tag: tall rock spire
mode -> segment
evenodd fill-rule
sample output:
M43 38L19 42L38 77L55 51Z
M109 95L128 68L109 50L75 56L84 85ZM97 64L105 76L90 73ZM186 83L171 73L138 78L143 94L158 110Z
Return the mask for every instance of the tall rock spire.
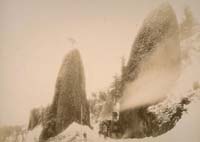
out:
M79 51L76 49L68 53L64 59L63 63L58 74L57 80L56 82L55 93L52 105L50 110L47 115L47 120L41 135L39 139L47 139L52 136L56 135L61 132L65 129L73 122L82 123L80 124L88 125L90 124L89 113L89 107L86 96L85 85L85 79L83 66Z
M125 137L139 138L156 135L149 129L152 129L151 125L152 121L147 122L145 117L152 117L147 114L146 108L150 105L159 101L166 95L173 85L172 85L178 77L180 73L179 66L180 68L180 50L179 29L176 16L172 8L169 3L165 3L160 6L150 13L144 21L142 26L139 31L133 44L129 59L123 75L124 84L123 89L123 93L120 104L121 109L120 116L120 121L124 124L123 129L125 134L124 138ZM165 132L168 130L164 130L160 134Z
M174 11L170 4L167 2L165 2L158 7L152 11L150 13L144 20L142 25L139 31L133 44L128 62L127 67L126 74L127 72L126 80L128 81L132 81L136 79L141 68L140 69L140 64L144 61L149 59L150 58L153 52L154 54L157 49L163 49L168 57L166 57L165 61L168 61L168 64L172 64L176 65L180 63L180 48L179 33L179 29L177 19Z

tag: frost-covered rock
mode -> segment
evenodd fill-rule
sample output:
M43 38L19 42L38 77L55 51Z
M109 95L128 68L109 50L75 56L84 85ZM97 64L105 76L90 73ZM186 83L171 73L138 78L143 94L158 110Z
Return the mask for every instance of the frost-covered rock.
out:
M149 130L151 131L153 135L151 136L157 136L165 133L175 127L177 123L182 117L184 112L187 112L187 105L190 104L193 99L200 96L200 89L195 89L197 90L193 90L186 92L178 97L176 96L169 96L168 98L161 102L155 105L153 105L147 108L148 112L146 116L146 120L149 125L151 129ZM148 115L151 116L153 117L148 117Z

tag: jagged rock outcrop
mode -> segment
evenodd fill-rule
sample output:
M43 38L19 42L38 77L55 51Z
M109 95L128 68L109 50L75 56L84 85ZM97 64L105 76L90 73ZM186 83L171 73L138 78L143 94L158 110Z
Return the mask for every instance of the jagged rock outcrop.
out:
M169 3L164 3L159 7L152 12L144 21L142 27L141 27L132 47L130 57L124 72L122 75L122 80L124 84L124 92L120 103L121 109L120 116L120 120L122 124L124 135L123 137L128 138L142 138L148 136L154 136L165 132L173 127L169 127L166 129L157 129L157 131L163 131L161 132L150 131L154 125L155 128L157 123L152 123L154 119L154 115L149 113L147 110L148 106L152 105L156 101L148 102L144 102L140 105L134 105L134 107L130 107L131 99L130 95L136 95L125 92L127 88L126 84L133 83L133 87L132 91L133 93L138 91L139 96L146 92L148 98L148 93L153 93L155 92L148 92L148 89L145 92L145 83L151 84L156 83L156 81L161 81L157 83L157 87L158 91L156 89L152 90L157 93L165 87L176 79L179 73L180 59L180 48L179 33L179 29L177 21L176 16L172 8ZM161 78L165 76L170 77L171 79ZM140 89L139 86L144 86L144 87ZM168 88L164 88L163 90L168 90ZM143 82L143 84L136 84ZM153 78L150 81L149 78ZM149 82L144 82L147 80ZM150 87L149 89L151 91L152 91ZM161 82L162 84L158 84ZM151 99L151 95L149 99Z
M73 122L77 122L86 125L90 125L89 109L89 105L86 97L85 84L85 80L84 71L79 51L77 50L72 50L71 52L67 54L65 58L58 74L55 90L55 94L53 100L53 102L50 108L45 116L45 121L43 125L43 130L40 136L40 141L46 140L51 137L56 135L61 132L65 129Z
M176 99L172 97L170 99L170 97L159 103L155 105L149 106L142 114L144 115L141 117L145 118L144 121L147 126L145 132L147 136L153 136L155 137L165 133L175 127L176 123L181 119L184 112L187 111L186 105L190 104L193 99L197 96L199 95L199 89L197 89L195 90L189 91L184 94L184 97L180 98L177 101Z

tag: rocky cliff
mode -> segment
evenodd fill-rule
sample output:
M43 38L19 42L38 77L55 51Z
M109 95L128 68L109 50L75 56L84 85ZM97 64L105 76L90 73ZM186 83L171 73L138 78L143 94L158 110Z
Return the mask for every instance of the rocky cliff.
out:
M165 3L150 13L144 21L142 26L139 31L132 47L131 53L127 64L124 72L122 76L122 80L124 81L123 94L120 101L121 110L120 115L120 120L123 125L124 137L138 138L142 138L148 136L155 136L155 132L151 131L153 124L156 128L156 123L152 123L153 120L155 120L153 114L148 113L147 109L149 105L155 104L163 100L175 81L179 77L180 59L180 48L179 33L179 29L176 16L172 8L169 3ZM168 131L164 128L162 132L156 132L156 134L160 134ZM169 124L168 130L172 128ZM157 131L161 131L161 129L157 129Z
M55 90L55 94L53 100L53 102L50 108L45 117L45 121L43 125L43 130L40 136L40 141L44 140L48 139L48 138L56 135L61 132L65 129L73 122L77 122L81 124L88 125L90 124L89 111L89 107L86 96L85 85L85 80L84 71L80 54L78 50L72 50L71 52L67 54L65 58L58 74Z

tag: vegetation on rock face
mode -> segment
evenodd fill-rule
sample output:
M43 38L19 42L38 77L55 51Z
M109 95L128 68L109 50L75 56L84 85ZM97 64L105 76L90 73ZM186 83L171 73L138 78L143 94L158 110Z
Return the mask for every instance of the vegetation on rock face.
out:
M135 80L138 74L139 70L139 64L150 54L156 50L158 44L168 38L173 37L178 40L177 41L179 45L179 29L177 21L176 16L171 6L167 3L162 5L158 8L153 11L150 14L144 21L142 26L139 31L137 35L131 50L130 56L125 70L123 76L123 78L126 82Z
M130 82L134 81L138 76L139 71L140 73L140 68L139 66L141 62L153 52L157 49L155 48L162 48L157 46L159 44L158 43L162 42L168 38L169 38L173 37L176 41L177 46L179 46L178 30L178 26L175 14L173 10L169 4L164 4L164 5L152 12L145 20L142 27L141 28L132 47L132 49L128 63L122 76L123 84L124 85L129 82ZM127 135L124 137L140 138L148 136L153 136L154 134L155 133L149 131L152 127L152 122L157 120L154 119L154 115L148 113L147 110L148 106L141 106L143 107L139 107L132 109L124 110L120 112L120 119L121 123L126 124L123 127L124 133ZM124 89L125 85L123 88Z
M45 140L51 137L56 135L61 132L69 126L73 121L86 125L90 125L89 109L89 105L86 97L85 86L85 79L83 67L80 55L78 51L79 50L73 50L66 56L64 60L58 75L55 89L55 93L54 97L53 102L49 109L46 111L45 120L43 124L43 130L40 136L40 141Z

